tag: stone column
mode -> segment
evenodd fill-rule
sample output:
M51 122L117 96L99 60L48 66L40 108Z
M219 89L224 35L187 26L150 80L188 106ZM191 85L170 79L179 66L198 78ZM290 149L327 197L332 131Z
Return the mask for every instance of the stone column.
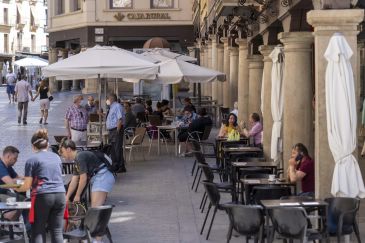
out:
M284 95L283 132L283 156L285 169L291 154L292 146L297 143L303 143L308 149L310 154L312 155L314 142L313 137L312 99L313 97L312 74L311 61L312 63L312 49L313 37L311 32L283 32L278 35L279 40L284 44L285 64L283 85Z
M196 58L195 57L195 46L191 46L193 47L189 47L187 48L189 52L189 56ZM189 93L193 94L194 90L194 83L189 83Z
M229 85L230 89L229 91L231 94L229 106L232 110L233 108L234 102L236 102L238 97L238 48L236 47L230 47L230 81Z
M217 44L217 70L221 72L224 72L224 65L223 61L224 53L224 48L222 44ZM223 104L223 82L219 81L218 83L217 90L217 104L220 106L224 105Z
M239 50L238 73L238 100L237 98L238 104L238 120L248 121L248 96L249 82L248 61L247 56L248 58L248 46L247 39L236 39L236 44L240 45L239 46Z
M69 91L69 80L62 80L62 87L61 91ZM62 52L62 58L64 59L68 58L68 49L63 49Z
M315 110L315 163L315 172L316 198L324 198L330 196L332 177L335 163L328 144L327 125L325 91L325 73L327 62L323 56L332 35L336 32L343 33L353 52L353 55L350 60L352 68L356 74L357 66L357 36L359 32L358 25L364 18L364 9L347 9L345 10L313 10L307 13L307 22L314 27L315 65L315 93L316 97ZM356 82L360 82L354 74Z
M211 68L212 66L212 41L210 40L208 40L207 45L207 55L205 56L206 60L206 65L204 65L208 68ZM205 86L206 92L206 96L212 96L212 83L206 83Z
M262 55L253 55L248 59L249 79L249 87L248 112L249 114L253 113L257 113L261 116L260 108L261 102L261 86L262 82L263 66L263 59Z
M211 35L213 36L210 36L211 40L211 64L210 68L214 70L217 70L217 56L218 52L217 47L217 38L215 35ZM212 100L217 100L218 96L218 82L220 81L214 81L210 84L212 84Z
M201 46L200 53L200 66L205 67L205 62L206 48L203 46ZM205 93L206 89L205 88L205 84L201 84L201 95L203 96L207 95Z
M80 90L80 80L72 80L72 86L71 90L73 91L77 91Z
M271 77L272 67L272 60L269 56L273 50L275 46L265 45L259 46L259 50L263 56L264 65L262 85L264 94L263 92L264 99L262 115L263 119L263 149L265 158L269 160L271 155L270 150L271 152L271 139L273 122L271 110L271 83L272 75Z
M51 64L57 62L57 56L58 52L56 48L50 48L49 51L49 64ZM49 86L51 94L53 92L54 92L58 91L58 87L57 82L55 77L50 77L49 80Z
M229 107L231 98L229 88L229 84L230 76L229 78L230 72L230 59L229 54L230 50L229 49L228 38L226 37L222 37L221 40L224 44L223 65L224 72L226 75L226 81L224 81L223 86L223 107Z

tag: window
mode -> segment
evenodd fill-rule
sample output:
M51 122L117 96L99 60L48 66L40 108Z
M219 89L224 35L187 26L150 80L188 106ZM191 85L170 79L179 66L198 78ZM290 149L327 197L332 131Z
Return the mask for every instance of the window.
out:
M22 51L22 35L19 31L17 34L17 42L18 48L17 49L18 51Z
M4 21L3 23L6 25L9 24L8 21L8 8L4 8L3 10L4 18L3 22Z
M159 9L160 8L174 8L174 0L151 0L151 8Z
M9 39L8 34L4 34L4 53L8 53L9 52L8 47L9 43Z
M48 9L45 9L45 26L48 26Z
M30 26L34 26L35 25L35 21L34 16L32 12L32 10L30 10Z
M110 0L110 7L113 8L132 8L133 6L133 0Z
M19 8L17 8L16 21L17 24L20 24L21 22L21 16Z
M81 1L83 0L71 0L70 6L70 10L71 12L81 10Z
M36 36L35 35L31 35L31 52L34 52L32 53L36 52Z
M55 6L56 6L56 15L60 15L65 13L65 3L64 1L66 0L56 0L57 2Z

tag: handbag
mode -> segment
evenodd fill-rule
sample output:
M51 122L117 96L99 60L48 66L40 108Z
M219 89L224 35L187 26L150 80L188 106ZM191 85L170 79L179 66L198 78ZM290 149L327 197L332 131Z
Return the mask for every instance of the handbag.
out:
M52 95L48 97L49 101L52 101L54 99Z

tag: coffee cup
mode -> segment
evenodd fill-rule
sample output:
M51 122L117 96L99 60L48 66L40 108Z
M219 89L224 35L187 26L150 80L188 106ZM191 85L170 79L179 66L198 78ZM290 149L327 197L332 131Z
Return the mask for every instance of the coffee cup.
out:
M276 177L276 175L275 174L271 174L270 176L269 174L269 181L275 181Z
M7 198L6 201L7 204L12 204L16 203L16 197L9 197L11 198Z

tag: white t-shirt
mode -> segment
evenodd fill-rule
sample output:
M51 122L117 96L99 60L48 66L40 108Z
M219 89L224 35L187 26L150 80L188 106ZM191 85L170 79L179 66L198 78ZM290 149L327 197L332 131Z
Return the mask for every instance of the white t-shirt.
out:
M14 73L8 73L6 76L6 81L8 85L12 85L14 86L16 82L17 77L16 76Z
M29 92L31 92L31 88L30 84L26 81L24 80L20 80L20 81L16 83L15 90L15 91L17 94L17 98L18 102L25 102L29 101Z

